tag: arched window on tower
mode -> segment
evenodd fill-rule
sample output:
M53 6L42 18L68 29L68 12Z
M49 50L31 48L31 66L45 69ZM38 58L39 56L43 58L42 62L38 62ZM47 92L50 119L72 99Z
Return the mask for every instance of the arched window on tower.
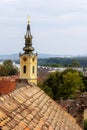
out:
M26 66L24 65L23 69L23 73L26 73Z
M32 70L33 75L35 72L35 67L33 65Z

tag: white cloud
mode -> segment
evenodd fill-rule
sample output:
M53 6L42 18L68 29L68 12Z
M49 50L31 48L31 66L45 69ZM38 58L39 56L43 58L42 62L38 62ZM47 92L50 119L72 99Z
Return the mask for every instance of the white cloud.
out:
M15 2L17 0L0 0L1 3L6 2L6 3L9 2Z
M19 40L18 37L24 38L23 37L26 30L27 16L28 15L32 16L31 17L31 28L34 39L33 40L35 39L35 46L39 43L38 47L37 48L39 47L39 50L46 51L52 50L52 48L49 48L49 42L50 44L52 42L57 48L55 53L56 53L61 50L57 50L63 46L65 46L65 41L69 44L71 39L71 43L78 45L77 42L80 43L81 43L81 39L85 39L84 45L87 41L86 34L87 34L87 0L43 0L45 1L39 0L0 0L0 22L1 20L0 28L4 31L2 32L4 33L0 32L1 40L0 42L2 43L3 41L3 47L8 42L9 45L13 47L13 51L17 49L17 47L16 49L18 43L17 41ZM9 37L13 36L13 39L11 39L13 42L12 44ZM48 48L43 49L45 44L48 46ZM6 31L6 38L5 40L4 38L4 34ZM69 49L72 54L72 47L71 49L69 45ZM66 52L66 49L63 48L64 49L63 52ZM16 33L19 32L19 34ZM8 34L12 33L11 34L11 35ZM20 33L20 36L17 36L19 35ZM77 37L78 41L76 39ZM49 52L52 53L52 52L53 51ZM25 41L20 41L23 42ZM58 45L56 44L59 43ZM1 49L0 52L2 51ZM73 40L74 38L74 42Z
M39 20L46 21L47 22L51 21L49 22L58 22L56 23L61 22L69 22L80 18L80 14L81 16L80 12L71 12L69 13L59 14L55 16L46 17L48 16L46 16L41 18L41 16Z

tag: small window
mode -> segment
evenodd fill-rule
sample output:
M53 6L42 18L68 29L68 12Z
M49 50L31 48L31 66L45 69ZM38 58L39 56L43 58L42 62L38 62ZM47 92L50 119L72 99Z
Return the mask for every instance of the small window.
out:
M34 62L35 60L33 57L32 61Z
M26 73L26 66L24 65L23 69L23 73Z
M36 72L35 71L35 67L33 65L32 69L32 73Z

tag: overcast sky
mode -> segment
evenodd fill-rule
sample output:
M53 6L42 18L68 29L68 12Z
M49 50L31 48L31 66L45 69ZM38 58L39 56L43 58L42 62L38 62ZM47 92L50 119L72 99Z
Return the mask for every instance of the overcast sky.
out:
M87 0L0 0L0 54L9 54L22 52L22 48L23 48L25 43L24 38L24 36L26 32L27 20L27 18L28 14L31 18L31 24L30 22L31 28L31 32L33 36L33 47L35 48L35 52L40 53L50 54L67 55L80 55L87 54Z

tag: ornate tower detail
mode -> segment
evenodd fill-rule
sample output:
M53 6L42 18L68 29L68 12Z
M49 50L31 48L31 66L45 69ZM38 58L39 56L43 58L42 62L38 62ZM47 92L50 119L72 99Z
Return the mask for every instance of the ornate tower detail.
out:
M23 49L25 52L25 54L30 54L31 56L32 52L33 50L34 52L34 48L32 46L32 37L30 29L30 22L28 21L27 29L25 37L25 47Z
M28 19L27 29L25 37L25 47L23 49L24 53L22 54L20 54L20 78L22 79L26 79L29 81L27 82L32 82L36 84L37 84L37 54L35 54L33 53L34 49L32 46L32 37L30 27L30 22Z

